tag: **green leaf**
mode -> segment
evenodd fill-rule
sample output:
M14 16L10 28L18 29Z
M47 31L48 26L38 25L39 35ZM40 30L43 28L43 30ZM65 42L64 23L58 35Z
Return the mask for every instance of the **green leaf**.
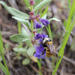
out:
M75 0L73 0L71 9L69 15L66 27L66 31L68 31L69 27L70 27L73 16L75 12Z
M48 20L51 22L53 20L57 21L61 21L60 20L56 18L52 18Z
M65 33L65 34L62 45L61 46L60 50L58 54L60 57L62 55L67 42L70 34L74 26L75 20L74 20L72 24L69 28L69 31Z
M47 15L46 13L42 18L42 19L46 19Z
M32 56L35 51L35 49L36 48L32 47L28 49L27 52L28 56Z
M56 66L53 72L52 71L52 75L55 75L56 72L62 59L63 58L63 54L56 64Z
M24 65L28 65L30 63L30 59L27 58L23 60L22 63Z
M47 13L49 5L48 5L44 11L41 16L42 17Z
M29 19L29 16L27 14L20 11L14 8L10 7L5 4L5 2L1 1L0 0L0 4L2 4L9 13L14 16L22 19Z
M56 75L55 74L59 65L61 61L64 54L64 49L66 45L70 34L74 26L75 20L74 18L74 22L72 19L73 19L73 16L75 12L74 5L75 7L75 0L73 0L72 4L73 2L71 9L71 11L69 15L66 28L66 32L64 37L63 42L61 46L60 50L58 54L58 56L61 56L60 60L58 61L59 63L57 63L52 75ZM71 22L73 21L73 23ZM71 23L72 23L72 24L71 25Z
M52 1L50 0L45 0L41 2L36 6L35 5L34 11L36 11L42 8L47 4Z
M22 53L26 53L27 51L27 49L25 48L14 48L12 49L16 52Z
M28 46L31 45L31 40L29 35L25 29L23 27L22 30L22 35L26 37L27 38L29 38L29 40L25 41Z
M1 30L0 32L0 54L3 50L3 43L1 34Z
M18 31L20 35L21 33L21 22L19 21L17 23L18 27Z
M30 0L24 0L25 3L28 8L30 6L29 1Z
M2 56L0 56L0 63L2 60Z
M0 66L2 70L5 74L6 75L8 75L7 71L3 64L0 62Z
M34 7L40 3L42 1L40 0L34 0L34 1L36 4L35 3Z
M65 19L63 22L64 27L66 27L67 22L66 21Z
M13 18L21 22L22 23L24 23L29 29L31 25L29 21L27 20L25 20L14 16L11 18Z
M29 40L29 38L27 38L21 34L16 34L12 36L10 36L10 39L15 42L23 42Z
M22 27L22 35L26 37L30 37L26 30Z

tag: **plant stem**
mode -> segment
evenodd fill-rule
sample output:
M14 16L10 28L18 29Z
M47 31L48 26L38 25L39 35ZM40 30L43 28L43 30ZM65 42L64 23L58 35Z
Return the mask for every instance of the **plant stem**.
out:
M49 35L49 36L51 39L52 41L52 35L50 25L48 25Z
M32 33L31 34L31 38L33 38L33 21L31 19L31 27Z
M21 24L18 20L18 25L17 23L18 27L18 31L20 35L21 33ZM19 48L22 48L22 44L23 46L22 42L19 42Z
M49 27L46 27L48 33L50 38L51 38L52 41L52 37L50 25L47 26Z
M1 51L1 54L3 61L8 73L8 75L10 75L10 73L7 66L3 53Z
M37 59L38 62L37 62L40 72L40 74L38 71L39 75L42 75L41 68L41 59L39 60Z
M21 24L18 20L18 31L20 35L21 33Z
M33 11L33 6L31 6L31 11Z

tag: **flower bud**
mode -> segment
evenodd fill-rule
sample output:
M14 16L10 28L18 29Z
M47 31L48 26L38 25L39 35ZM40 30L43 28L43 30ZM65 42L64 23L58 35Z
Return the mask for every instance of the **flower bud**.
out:
M30 4L31 6L34 5L35 5L35 4L34 0L30 0Z

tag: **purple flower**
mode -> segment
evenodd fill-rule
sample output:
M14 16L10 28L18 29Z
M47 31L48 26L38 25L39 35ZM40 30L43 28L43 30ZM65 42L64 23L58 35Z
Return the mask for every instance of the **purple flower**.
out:
M48 25L50 22L48 20L44 19L41 18L40 21L43 25Z
M36 29L41 28L42 28L42 26L39 22L35 21L34 24Z
M48 35L42 34L43 38L48 38Z
M48 38L48 35L42 34L42 39L41 37L40 42L44 42L43 41L44 38Z
M36 50L36 53L33 55L39 59L41 58L42 59L45 58L46 55L46 51L43 53L44 50L44 47L37 46L35 45L34 47L35 47ZM43 54L42 54L43 53Z
M39 33L38 32L35 36L35 39L41 39L42 37L43 36Z

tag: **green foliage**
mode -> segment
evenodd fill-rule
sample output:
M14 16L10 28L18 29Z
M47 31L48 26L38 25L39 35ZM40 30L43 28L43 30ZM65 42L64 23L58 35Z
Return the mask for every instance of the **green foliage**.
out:
M42 28L36 29L34 30L38 32L36 33L40 33L42 30L44 26Z
M27 49L25 48L13 48L14 51L20 53L26 53L27 51Z
M66 19L63 23L64 27L66 27L67 21L66 23Z
M9 75L8 74L5 67L4 66L0 61L0 66L3 71L5 74L5 75Z
M35 3L34 7L40 3L42 1L40 0L34 0L36 4Z
M3 43L1 34L1 30L0 33L0 53L4 52L3 51Z
M29 8L30 4L29 5L29 0L24 0L25 3L28 8Z
M68 40L70 34L74 26L75 20L74 21L70 27L68 32L66 32L64 37L63 42L58 55L61 56L63 54L64 50L65 47Z
M11 18L17 19L15 20L22 22L20 23L24 23L29 29L31 25L29 21L24 19L18 18L20 17L15 17L14 16Z
M2 60L2 56L0 54L0 63Z
M49 6L49 4L44 11L41 16L42 17L47 13Z
M51 22L52 20L56 21L60 21L60 20L56 18L52 18L48 20Z
M29 19L29 16L27 14L20 11L14 8L10 7L5 4L5 2L1 1L0 0L0 4L2 4L8 12L12 15L21 19Z
M26 36L26 39L29 39L25 41L28 46L32 45L31 44L31 40L29 35L25 29L23 27L22 30L22 34L25 38Z
M46 19L47 15L46 13L42 18L42 19Z
M15 42L23 42L28 40L30 39L26 37L21 34L16 34L12 36L10 36L10 39Z
M28 56L32 56L35 51L35 48L33 46L27 50L27 52Z
M37 11L43 7L51 1L52 0L45 0L41 2L36 6L35 5L34 11Z
M6 75L10 75L6 62L3 54L3 43L1 33L0 31L0 53L4 63L5 67L4 67L2 63L0 61L0 66L1 68ZM6 72L4 72L4 71L5 71Z
M66 31L68 31L71 24L71 23L73 16L74 12L75 14L75 0L74 0L71 8L70 12L67 23L66 27Z
M30 59L29 58L25 58L22 62L23 65L28 65L30 63Z
M59 64L60 64L63 57L63 54L60 59L59 58L58 56L58 58L59 60L58 60L55 68L53 72L52 71L52 75L56 75L55 74L59 66Z
M52 75L56 75L55 74L60 63L63 57L64 53L64 49L66 45L70 34L74 26L75 20L75 18L73 22L72 22L73 14L74 16L75 10L74 8L75 0L73 0L73 2L70 13L68 19L66 28L66 32L61 46L60 50L58 54L58 56L62 56L61 57L56 64L56 66L52 74ZM71 25L71 21L72 23Z
M19 20L17 24L18 26L18 31L20 35L21 33L21 24Z

